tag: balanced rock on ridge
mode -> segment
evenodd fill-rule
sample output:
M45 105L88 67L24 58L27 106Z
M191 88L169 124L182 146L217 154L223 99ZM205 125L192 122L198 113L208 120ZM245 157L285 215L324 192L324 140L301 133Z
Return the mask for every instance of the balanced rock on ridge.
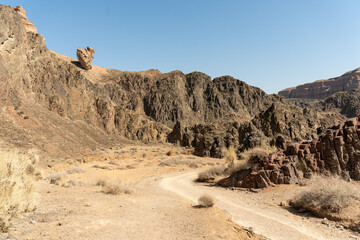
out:
M88 70L92 68L91 61L92 61L94 57L93 58L93 53L95 53L94 49L90 47L85 48L87 49L81 49L80 46L77 50L77 57L81 65L84 69Z

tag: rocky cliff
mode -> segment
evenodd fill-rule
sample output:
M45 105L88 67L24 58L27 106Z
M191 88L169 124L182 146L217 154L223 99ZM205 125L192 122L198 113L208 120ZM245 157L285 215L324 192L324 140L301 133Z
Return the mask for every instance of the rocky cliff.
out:
M265 188L270 185L279 184L288 184L295 183L304 178L310 178L316 174L328 176L340 176L346 180L360 180L360 117L355 117L327 129L323 129L321 134L318 139L288 145L286 150L282 152L272 153L268 155L255 155L249 160L251 164L249 168L240 170L235 172L230 176L220 181L218 185L227 186L234 186L250 188Z
M329 114L290 104L277 95L268 95L260 89L228 76L212 79L204 73L196 72L185 74L179 71L164 73L154 70L139 72L127 72L93 66L92 70L83 70L78 61L47 50L43 36L28 29L22 12L16 11L12 7L0 6L0 92L3 126L17 133L15 139L23 139L14 142L20 145L25 142L32 142L39 148L48 151L52 149L62 149L61 153L85 147L94 147L121 141L122 137L143 142L171 142L194 147L197 154L221 157L221 149L225 146L234 145L240 151L260 144L265 141L284 148L286 143L294 140L311 139L316 135L316 128L342 118L340 115ZM15 135L6 133L3 137L11 143ZM57 141L48 141L49 138Z
M282 90L278 94L287 98L301 98L322 99L328 97L333 94L339 92L348 91L354 89L358 89L360 86L360 68L350 71L346 73L339 77L332 78L327 80L320 80L310 83L305 84L295 87Z

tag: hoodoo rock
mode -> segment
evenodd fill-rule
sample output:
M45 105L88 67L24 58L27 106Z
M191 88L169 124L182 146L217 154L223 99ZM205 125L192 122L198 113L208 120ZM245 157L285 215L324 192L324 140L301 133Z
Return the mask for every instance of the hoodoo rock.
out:
M95 53L94 49L90 47L85 48L87 49L81 49L80 46L77 50L77 57L82 67L87 70L90 70L92 67L91 63L94 57L93 58L93 53Z
M29 32L37 33L37 30L33 22L28 21L28 16L27 18L26 12L23 7L19 6L18 6L13 9L20 15L21 19L26 31Z

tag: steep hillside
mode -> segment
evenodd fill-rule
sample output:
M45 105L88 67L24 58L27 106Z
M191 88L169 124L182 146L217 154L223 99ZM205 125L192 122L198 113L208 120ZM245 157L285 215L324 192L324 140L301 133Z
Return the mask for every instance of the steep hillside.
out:
M76 60L48 50L42 35L24 27L23 19L12 7L0 6L0 94L4 127L17 133L16 138L19 145L31 142L44 151L58 151L63 154L72 149L79 150L124 141L123 137L144 142L182 142L184 146L194 146L202 155L221 156L221 146L235 145L240 150L254 146L253 141L281 142L313 138L317 127L341 118L339 115L320 113L284 102L282 98L276 95L268 95L260 89L228 76L212 79L204 73L196 72L187 74L177 71L164 74L154 69L142 72L129 72L103 68L95 66L89 71L82 69ZM172 130L176 122L181 122L181 126L190 129L188 139L175 139ZM15 135L6 133L3 138L11 142ZM212 154L208 151L209 145L220 149L220 155L214 149ZM212 134L205 134L208 130Z
M337 93L319 102L318 106L324 110L330 110L334 111L337 110L342 114L349 118L355 117L360 115L360 89L355 89L357 90L352 90L350 91Z
M333 94L339 92L348 91L354 89L358 89L360 86L360 68L348 72L339 77L332 78L327 80L319 80L314 82L301 85L295 87L282 90L278 94L287 98L303 98L318 99L322 99L328 97Z

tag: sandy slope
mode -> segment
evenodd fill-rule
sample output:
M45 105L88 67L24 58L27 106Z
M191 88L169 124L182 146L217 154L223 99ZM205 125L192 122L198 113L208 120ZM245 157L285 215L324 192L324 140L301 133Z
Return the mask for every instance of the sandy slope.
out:
M273 204L268 204L260 201L270 196L258 194L249 195L249 193L238 191L228 191L222 188L208 187L201 184L193 183L197 175L195 171L191 172L168 176L161 180L160 185L163 188L176 193L189 200L196 201L202 193L207 193L216 198L216 202L215 206L228 212L232 215L234 221L239 224L246 227L252 227L256 233L261 234L271 239L278 240L304 240L317 239L321 240L336 239L357 239L352 232L329 227L318 222L306 221L302 218L288 212L288 211Z

